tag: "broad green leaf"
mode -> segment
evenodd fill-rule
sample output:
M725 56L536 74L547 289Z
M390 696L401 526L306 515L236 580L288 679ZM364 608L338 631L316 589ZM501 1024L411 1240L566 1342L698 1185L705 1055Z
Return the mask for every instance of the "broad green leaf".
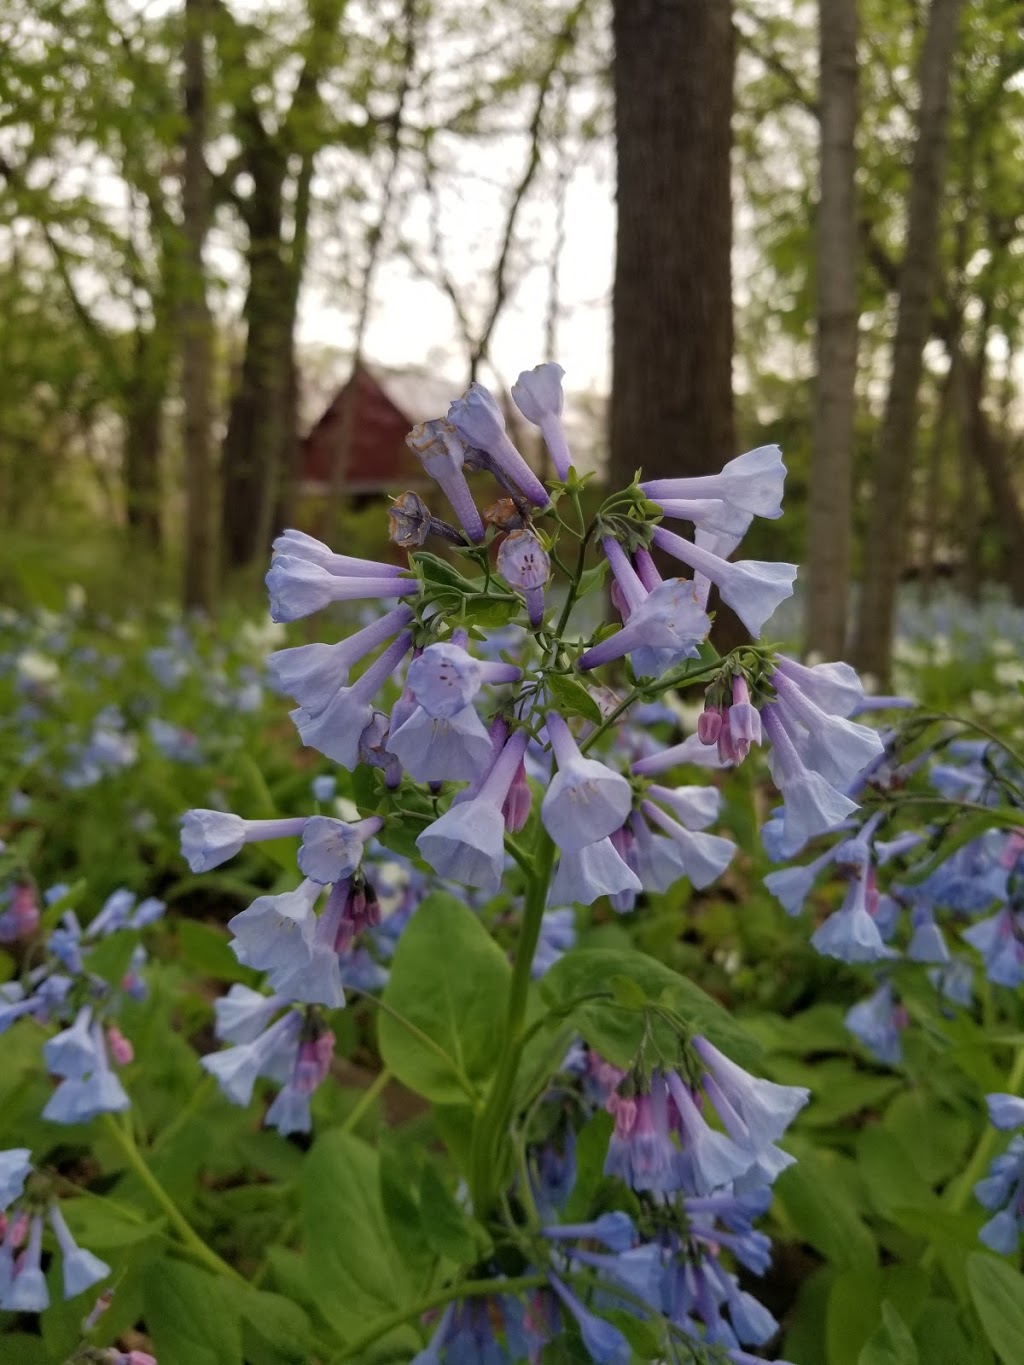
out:
M1003 1365L1020 1365L1024 1357L1024 1275L997 1257L975 1252L967 1260L967 1277L972 1301L977 1311L987 1338Z
M834 1167L818 1152L808 1148L800 1152L798 1162L780 1174L775 1187L778 1201L797 1234L838 1267L867 1269L876 1264L877 1255L874 1238L862 1219L856 1206L837 1179Z
M411 1297L407 1272L390 1234L381 1199L377 1153L363 1141L338 1129L326 1132L316 1141L307 1158L300 1181L301 1202L305 1233L305 1261L310 1287L327 1318L347 1335L369 1320L394 1309Z
M914 1336L920 1360L928 1365L991 1365L992 1357L988 1348L980 1339L975 1327L969 1337L957 1305L949 1299L927 1299L923 1305L918 1319L914 1326Z
M482 1248L481 1243L486 1243L486 1235L458 1205L432 1164L424 1165L420 1183L420 1213L424 1232L429 1243L437 1252L457 1264L469 1265L479 1259Z
M897 1138L879 1126L865 1128L858 1139L857 1148L858 1163L863 1175L869 1200L880 1214L895 1217L895 1210L918 1207L929 1209L939 1207L937 1198L920 1173L913 1159Z
M185 1263L167 1259L154 1266L144 1288L144 1314L148 1334L152 1337L161 1365L242 1365L241 1323L235 1293L218 1277Z
M649 1001L668 1006L683 1019L693 1032L704 1034L740 1065L753 1064L759 1049L718 1003L689 981L655 959L637 951L585 948L568 951L543 978L542 995L555 1008L587 994L611 993L610 981L624 976L637 985ZM626 1009L612 999L591 1001L574 1007L571 1016L585 1040L614 1065L625 1068L632 1063L644 1033L644 1016L632 1004ZM659 1023L653 1031L659 1043L671 1054L674 1042L671 1029Z
M882 1320L861 1351L857 1359L857 1365L919 1365L919 1356L913 1337L903 1320L887 1299L881 1304Z
M253 1333L259 1341L267 1344L280 1359L300 1365L310 1359L312 1328L308 1315L298 1304L280 1294L250 1288L237 1293L237 1303L243 1322L243 1331L246 1337Z
M224 931L196 920L180 918L174 923L182 962L189 969L216 980L231 982L251 982L254 977L252 971L240 965L229 947L228 939Z
M399 940L378 1020L378 1035L382 1058L397 1078L410 1089L437 1103L457 1103L490 1078L500 1052L501 1034L494 1022L503 1015L510 974L508 961L471 910L450 894L434 893L422 903Z
M546 686L550 699L563 715L579 715L591 721L596 725L601 724L602 714L596 701L585 685L576 679L563 674L549 674L546 680Z
M880 1273L876 1265L865 1265L845 1270L835 1278L829 1294L826 1321L826 1349L827 1365L857 1365L861 1349L879 1315L881 1298L881 1284Z

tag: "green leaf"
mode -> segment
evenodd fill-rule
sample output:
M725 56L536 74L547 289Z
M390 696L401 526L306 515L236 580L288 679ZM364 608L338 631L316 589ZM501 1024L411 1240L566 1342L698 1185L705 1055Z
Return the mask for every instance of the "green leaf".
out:
M363 1141L340 1130L327 1131L316 1141L307 1158L300 1181L301 1204L305 1230L305 1260L310 1288L328 1318L345 1335L356 1332L366 1321L395 1309L409 1297L408 1274L390 1235L381 1197L377 1153Z
M502 1042L494 1020L502 1015L510 977L508 961L471 910L454 896L436 892L423 902L399 940L378 1019L378 1039L383 1060L399 1080L411 1090L437 1103L457 1103L492 1076Z
M596 565L584 571L580 578L576 596L578 601L600 586L605 579L608 568L608 561L603 558Z
M517 618L521 610L520 600L505 601L500 598L489 598L472 602L467 609L473 624L488 629L499 629Z
M996 1257L975 1252L967 1260L967 1276L971 1298L989 1342L1004 1365L1019 1365L1024 1356L1024 1276Z
M420 1211L423 1229L429 1243L437 1252L460 1265L470 1265L480 1258L482 1240L486 1240L481 1229L475 1228L473 1222L455 1201L432 1164L428 1163L423 1169L420 1185Z
M758 1055L757 1046L718 1003L688 980L655 959L637 951L625 949L580 948L566 953L543 978L542 995L554 1008L591 993L608 993L613 978L626 977L640 989L648 1001L667 1005L685 1020L692 1032L702 1034L741 1065L752 1064ZM626 1069L634 1059L644 1034L644 1018L634 1004L625 1009L615 1001L594 1000L575 1006L571 1015L584 1039L612 1064ZM675 1041L668 1026L657 1022L652 1030L659 1045L669 1053Z
M927 1299L923 1304L920 1315L914 1326L914 1334L920 1359L930 1365L991 1365L992 1356L974 1328L969 1337L960 1313L955 1303L947 1299Z
M919 1355L912 1336L903 1320L887 1300L882 1305L882 1321L867 1342L858 1357L858 1365L919 1365Z
M148 1333L152 1337L161 1365L243 1365L240 1317L235 1294L220 1278L190 1265L167 1259L154 1266L144 1288L144 1314Z
M275 1293L253 1289L238 1292L237 1300L247 1338L251 1331L264 1343L270 1346L275 1354L285 1360L300 1365L310 1359L311 1350L312 1326L306 1312L290 1299Z
M253 972L241 966L230 949L227 937L223 930L196 920L180 918L174 921L182 963L192 970L215 980L233 982L247 982L252 980ZM294 846L291 851L294 862Z
M550 700L563 715L579 715L599 725L602 719L602 714L596 701L584 684L566 674L548 674L545 684Z
M837 1178L834 1166L819 1153L809 1148L800 1152L797 1164L782 1172L775 1186L778 1200L799 1236L837 1266L864 1269L875 1265L877 1257L874 1239L853 1202Z
M420 551L413 554L411 558L427 585L455 588L463 592L472 592L475 585L448 562L429 552Z

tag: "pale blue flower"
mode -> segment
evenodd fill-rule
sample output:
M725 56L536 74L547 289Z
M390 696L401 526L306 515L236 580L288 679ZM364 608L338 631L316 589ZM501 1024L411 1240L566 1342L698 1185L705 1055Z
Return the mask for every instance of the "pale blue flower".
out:
M350 876L359 866L367 840L380 831L385 822L379 817L370 817L352 824L328 816L312 816L305 821L302 840L297 857L298 865L304 876L322 885L326 885L341 881Z
M246 843L301 835L305 819L246 820L234 814L210 809L192 809L183 815L181 821L181 851L193 873L208 872L236 855Z
M422 464L426 473L438 483L451 505L470 540L478 542L484 538L484 526L464 474L466 448L461 436L450 423L439 418L416 425L406 438L406 444Z
M411 635L404 631L366 670L354 684L340 688L326 706L314 713L301 706L290 714L304 743L352 771L359 762L360 737L373 718L372 701L399 665L411 646Z
M654 501L679 498L707 498L718 499L738 509L766 519L776 519L782 515L782 495L786 472L778 445L767 445L752 450L730 460L718 474L703 476L654 480L641 483L640 487L647 497Z
M728 561L678 536L661 526L656 526L652 534L653 544L682 561L717 585L722 600L733 609L752 635L759 636L765 623L773 614L781 602L792 595L797 566L790 564L752 560Z
M464 396L452 402L446 418L467 444L485 452L499 471L531 501L541 507L546 507L550 500L547 491L508 437L502 412L492 395L479 383L473 382Z
M25 1182L32 1169L31 1154L29 1149L16 1148L0 1151L0 1212L5 1210L22 1195Z
M413 618L413 609L404 605L394 609L367 626L335 644L314 643L277 651L269 655L266 662L271 677L279 690L292 698L311 715L317 714L325 708L339 690L348 684L350 669L369 653L408 625Z
M609 838L603 838L576 850L563 850L549 893L548 904L554 906L573 904L588 905L603 896L615 896L628 891L638 892L643 889L639 878L617 852Z
M565 721L556 711L546 713L546 726L558 766L545 794L541 808L541 818L549 834L563 851L572 852L606 837L623 825L631 808L632 794L629 782L602 763L583 756Z
M62 1269L64 1298L69 1299L81 1294L111 1274L111 1267L91 1252L77 1245L57 1204L53 1203L49 1209L49 1217L63 1258Z
M540 428L559 479L565 482L572 462L561 417L564 399L561 381L564 374L563 368L555 362L546 362L521 373L511 389L511 397L526 420Z
M395 755L405 770L418 781L474 780L484 771L491 756L492 745L488 732L473 706L469 705L448 718L434 717L418 705L400 727L392 729L386 745L387 751Z

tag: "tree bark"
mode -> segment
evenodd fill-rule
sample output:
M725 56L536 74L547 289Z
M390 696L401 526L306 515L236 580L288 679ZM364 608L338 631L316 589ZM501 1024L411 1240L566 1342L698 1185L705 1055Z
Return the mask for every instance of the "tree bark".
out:
M931 0L920 67L920 103L909 193L907 240L901 273L898 316L887 402L875 458L873 500L866 544L854 650L855 663L885 686L889 681L893 624L897 591L903 565L908 497L912 468L924 347L929 335L937 276L939 230L948 132L951 76L963 0Z
M852 479L858 330L857 277L858 244L855 133L857 117L857 0L819 0L820 191L817 228L817 375L810 475L806 632L807 647L833 659L845 652L850 582Z
M130 385L123 393L121 402L123 418L122 479L126 520L129 528L137 534L150 550L158 550L161 544L161 457L163 442L163 409L168 377L166 361L161 354L162 339L155 339L153 332L138 331L134 339L135 353Z
M1017 605L1024 606L1024 516L1004 442L993 429L984 408L985 372L984 352L979 356L963 360L968 442L976 466L983 476L995 520L999 528L1003 545L1003 576Z
M630 483L637 468L649 479L715 473L736 453L732 393L733 320L731 290L732 227L730 169L733 59L730 0L613 0L617 174L617 231L613 302L613 366L610 414L610 478L616 488ZM722 648L742 637L720 612L716 640Z
M210 183L205 157L207 130L207 92L204 48L208 13L206 0L185 0L185 32L183 50L185 122L182 194L182 210L185 251L181 301L181 351L185 488L184 606L213 610L216 592L215 473L213 460L211 378L212 356L212 323L207 296L203 252L210 222Z

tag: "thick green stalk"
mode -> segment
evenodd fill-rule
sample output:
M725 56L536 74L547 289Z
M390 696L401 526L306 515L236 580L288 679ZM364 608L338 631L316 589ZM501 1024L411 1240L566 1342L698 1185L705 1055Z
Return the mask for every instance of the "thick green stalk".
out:
M196 1260L217 1274L244 1285L246 1281L237 1271L214 1252L194 1230L171 1197L153 1174L139 1150L130 1131L119 1123L114 1115L108 1113L103 1116L104 1125L108 1134L120 1148L128 1163L165 1214L184 1246Z
M475 1213L483 1218L492 1207L508 1163L502 1160L499 1152L502 1136L508 1141L507 1130L512 1111L513 1095L525 1034L525 1020L531 969L539 938L555 857L555 844L541 825L533 872L529 877L520 938L511 980L500 1056L486 1104L476 1123L474 1134L471 1183Z

